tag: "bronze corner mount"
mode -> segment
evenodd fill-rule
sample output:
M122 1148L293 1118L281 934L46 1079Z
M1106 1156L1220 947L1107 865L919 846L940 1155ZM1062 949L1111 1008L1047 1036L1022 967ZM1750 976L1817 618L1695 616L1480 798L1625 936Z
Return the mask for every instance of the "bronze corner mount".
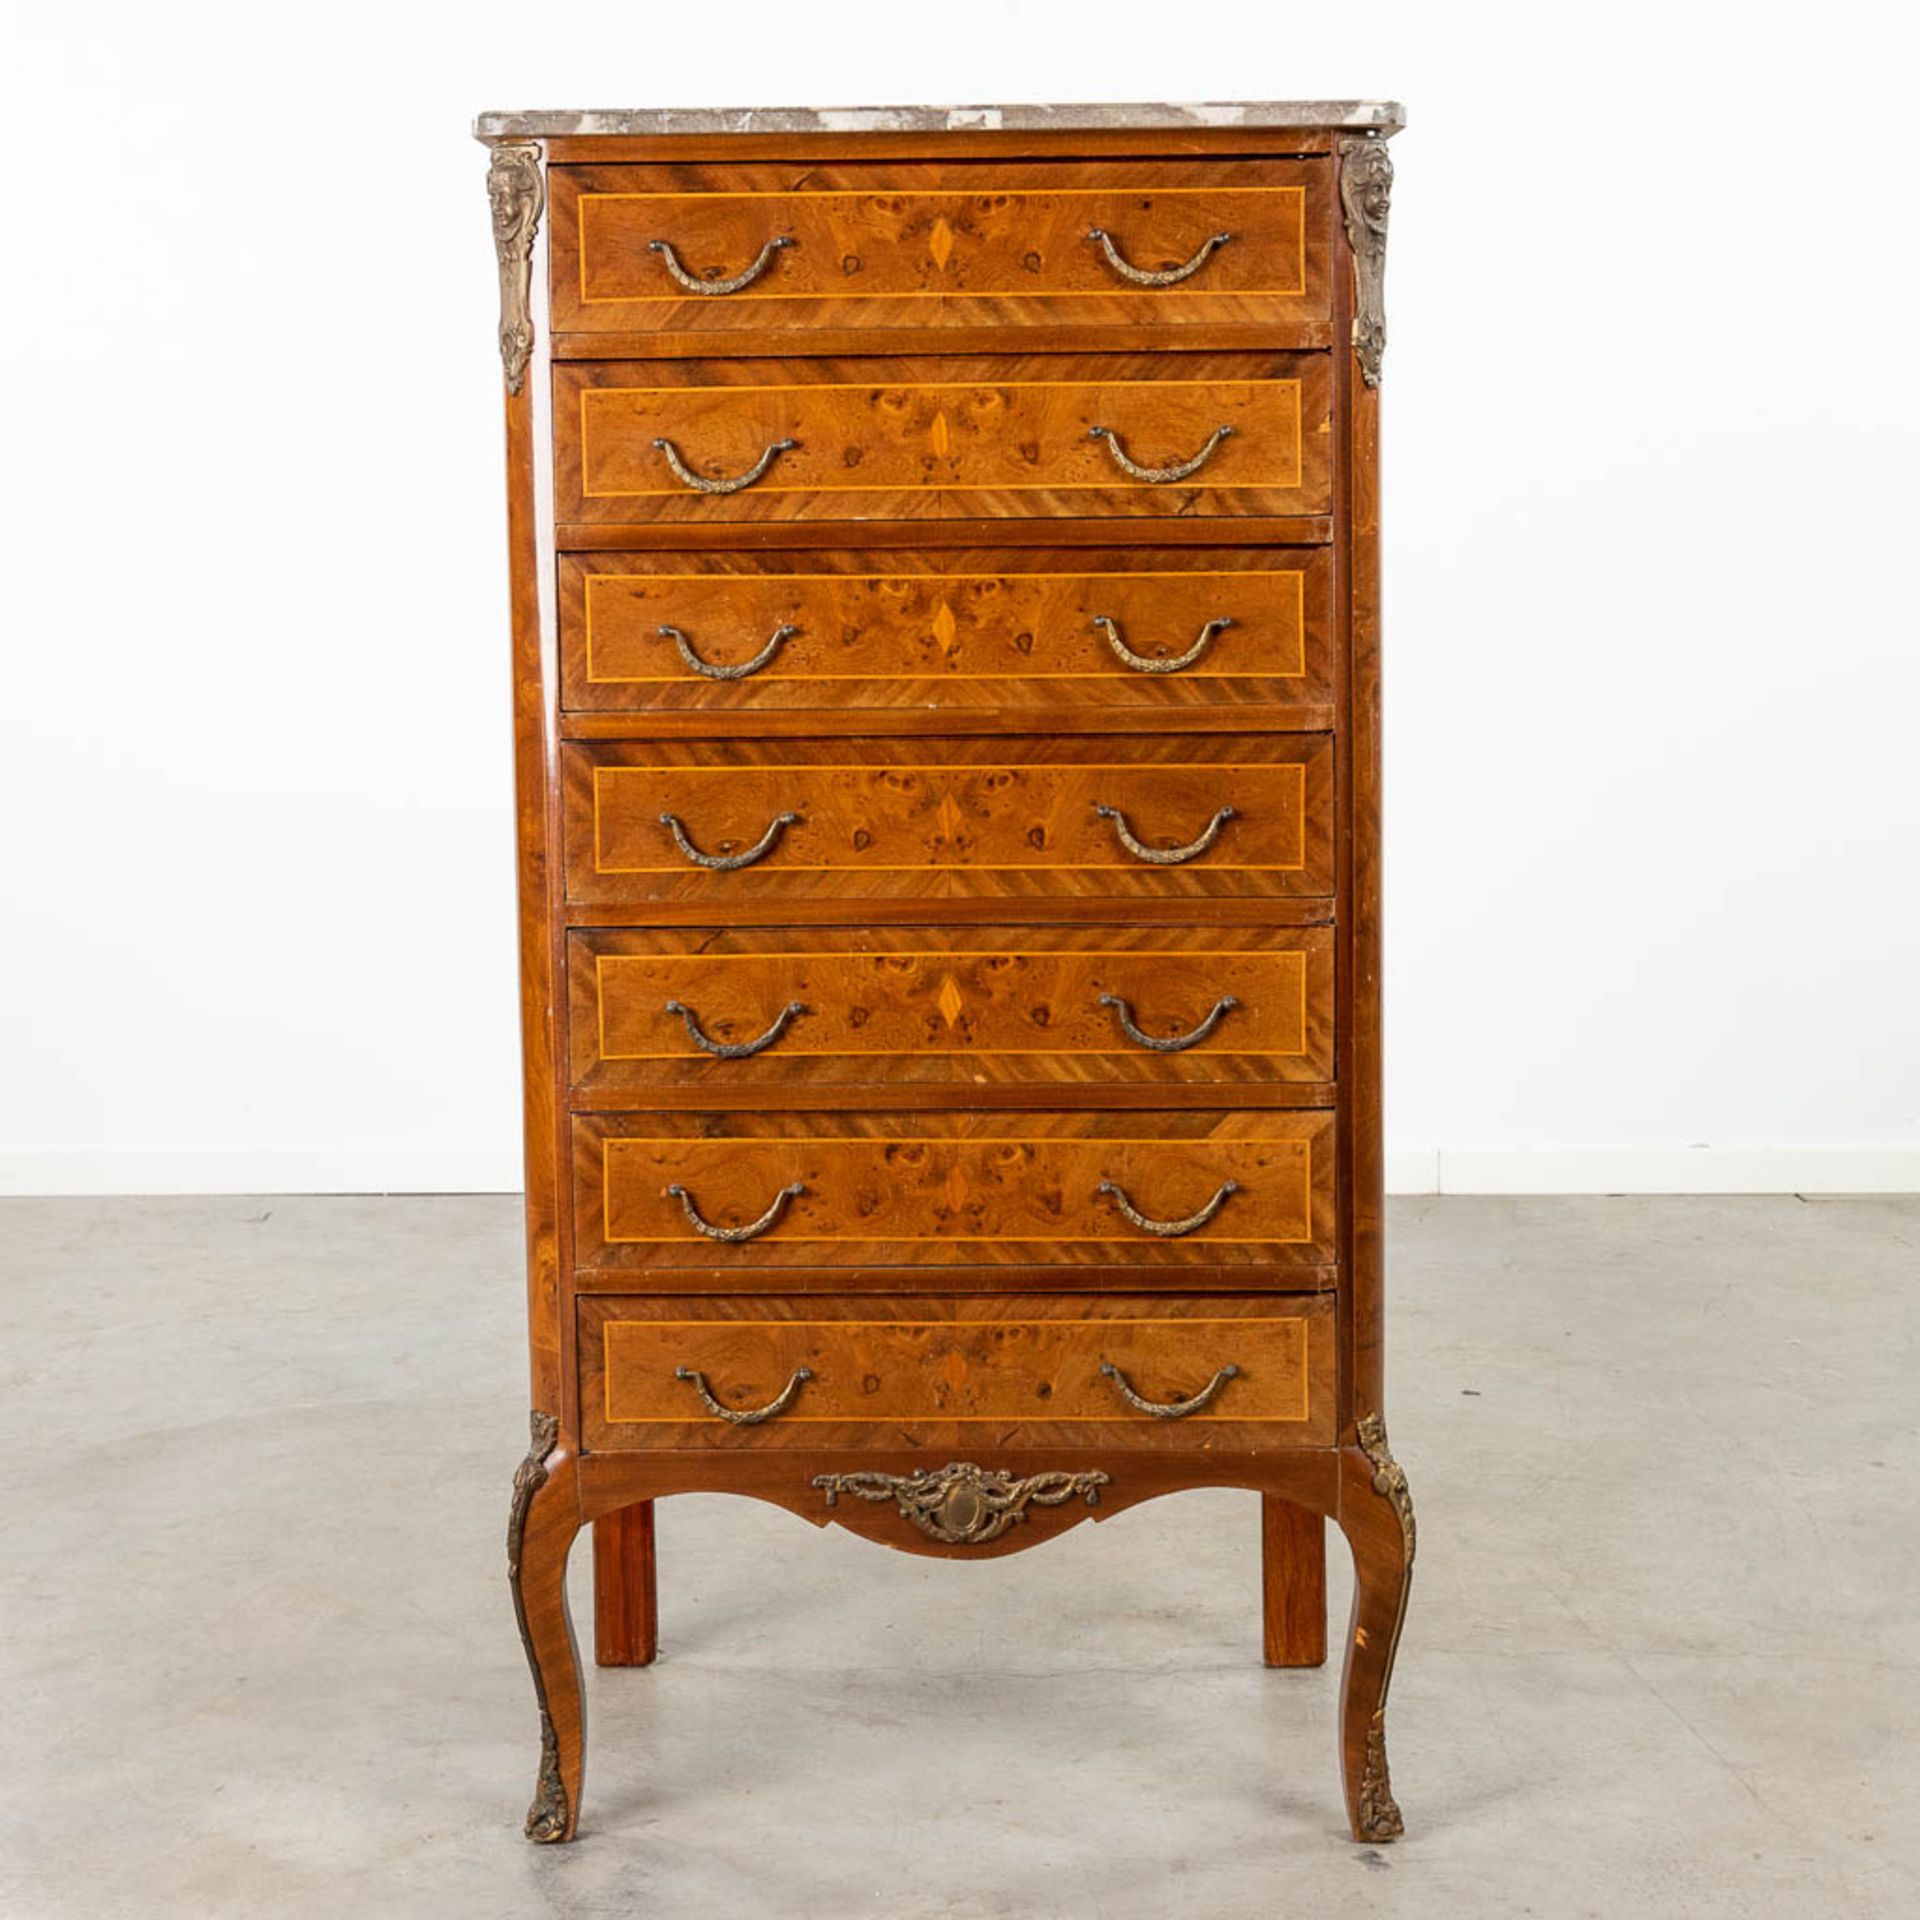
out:
M1385 255L1394 167L1383 138L1364 136L1342 136L1338 143L1340 162L1340 192L1348 242L1353 257L1355 288L1352 343L1366 386L1379 387L1387 334L1384 305Z
M1376 1412L1360 1417L1356 1425L1356 1441L1373 1468L1372 1490L1389 1501L1401 1526L1406 1561L1410 1567L1415 1554L1416 1531L1408 1478L1389 1450L1383 1417Z
M499 343L508 394L519 395L535 341L531 313L532 255L540 217L546 201L541 145L536 142L503 142L493 146L487 180L498 266L500 301Z
M558 1737L551 1717L545 1683L533 1643L520 1578L527 1521L534 1497L549 1479L548 1460L559 1440L560 1422L555 1415L537 1410L530 1414L530 1447L514 1474L507 1538L508 1571L518 1628L533 1677L540 1722L541 1755L535 1793L523 1828L528 1839L543 1845L566 1840L571 1826L571 1807L561 1770Z
M1393 1796L1385 1744L1385 1701L1397 1652L1417 1542L1408 1478L1391 1453L1382 1414L1371 1412L1359 1418L1355 1430L1356 1445L1372 1469L1370 1491L1388 1502L1398 1521L1402 1543L1399 1604L1381 1678L1379 1702L1368 1725L1355 1814L1356 1834L1363 1840L1384 1842L1402 1837L1404 1820Z
M530 1415L530 1447L514 1474L507 1538L509 1577L518 1580L526 1522L533 1498L548 1478L547 1460L558 1441L560 1426L558 1416L535 1409Z

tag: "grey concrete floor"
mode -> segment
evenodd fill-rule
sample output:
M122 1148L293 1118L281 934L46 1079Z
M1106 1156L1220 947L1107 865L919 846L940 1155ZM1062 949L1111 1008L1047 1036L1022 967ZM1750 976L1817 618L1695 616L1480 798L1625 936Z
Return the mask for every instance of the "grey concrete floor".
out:
M508 1479L525 1443L516 1205L502 1198L14 1201L0 1205L0 1446L10 1466L0 1546L0 1913L12 1920L107 1916L516 1916L1123 1917L1912 1916L1920 1913L1916 1327L1920 1200L1434 1200L1395 1206L1391 1429L1419 1509L1421 1553L1393 1703L1393 1772L1410 1837L1381 1850L1345 1838L1333 1761L1336 1672L1268 1673L1258 1662L1255 1498L1210 1492L1152 1503L1030 1553L973 1565L919 1561L744 1501L690 1497L662 1507L663 1661L651 1671L592 1673L585 1831L572 1849L531 1849L517 1835L535 1764L534 1710L502 1579ZM575 1558L577 1618L589 1607L586 1551Z

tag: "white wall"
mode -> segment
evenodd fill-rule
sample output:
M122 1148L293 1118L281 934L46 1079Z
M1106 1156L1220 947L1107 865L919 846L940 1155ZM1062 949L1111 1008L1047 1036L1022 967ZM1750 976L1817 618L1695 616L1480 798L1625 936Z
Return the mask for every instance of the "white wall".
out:
M9 376L0 480L7 926L0 940L0 1190L508 1186L518 1181L508 733L493 267L473 111L535 105L1392 95L1408 101L1389 265L1390 1117L1401 1186L1920 1186L1920 893L1914 875L1920 651L1910 579L1920 428L1914 369L1916 168L1900 116L1914 52L1892 6L1372 4L1341 9L977 4L946 17L902 5L334 5L306 14L189 3L24 10L0 82L11 156L0 325Z

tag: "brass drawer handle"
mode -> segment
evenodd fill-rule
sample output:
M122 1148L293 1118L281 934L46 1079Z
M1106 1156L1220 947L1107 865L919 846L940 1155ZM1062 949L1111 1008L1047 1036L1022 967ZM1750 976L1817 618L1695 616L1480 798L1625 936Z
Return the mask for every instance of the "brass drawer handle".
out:
M757 1221L737 1228L717 1227L703 1218L688 1191L676 1183L667 1188L668 1195L680 1200L689 1223L702 1235L726 1244L740 1244L760 1236L778 1223L790 1199L806 1194L805 1183L795 1182L781 1189L768 1209Z
M1135 1208L1122 1188L1110 1181L1102 1181L1096 1189L1099 1195L1112 1197L1118 1209L1130 1224L1156 1237L1177 1238L1189 1235L1209 1224L1219 1213L1229 1198L1240 1190L1238 1182L1229 1178L1198 1212L1184 1219L1171 1221L1156 1220L1141 1213Z
M1102 1362L1099 1372L1110 1381L1120 1398L1137 1411L1161 1419L1180 1419L1204 1411L1239 1373L1237 1365L1231 1363L1221 1368L1201 1390L1189 1398L1171 1403L1161 1403L1147 1400L1136 1391L1121 1370L1111 1362Z
M1208 852L1216 842L1224 825L1236 816L1236 809L1230 805L1221 806L1199 837L1182 847L1166 849L1148 847L1135 837L1124 814L1115 808L1096 802L1095 811L1098 816L1112 822L1116 836L1124 849L1138 859L1156 865L1180 865Z
M797 448L800 443L793 438L785 438L769 444L753 465L742 473L726 479L710 479L694 472L683 463L675 446L669 439L658 437L651 444L662 452L674 476L690 489L709 495L729 495L751 486L763 477L780 453Z
M842 1493L875 1503L893 1500L899 1512L926 1537L947 1544L986 1544L1026 1519L1029 1506L1056 1507L1078 1496L1091 1508L1098 1504L1099 1490L1111 1477L1101 1470L1043 1472L1015 1480L1007 1471L984 1469L971 1462L953 1462L946 1466L899 1476L872 1471L815 1475L812 1484L824 1493L827 1507L835 1507Z
M670 242L659 239L648 242L648 249L660 256L669 273L685 289L697 295L723 296L740 292L752 284L765 272L780 251L795 244L791 236L777 235L764 244L755 260L739 274L730 278L707 280L689 272L682 264Z
M1096 1003L1113 1009L1122 1032L1128 1040L1143 1048L1163 1053L1182 1052L1209 1039L1225 1015L1240 1004L1233 995L1222 996L1199 1024L1185 1034L1159 1038L1148 1035L1133 1022L1129 1003L1123 997L1103 992Z
M1126 666L1140 673L1161 674L1177 672L1196 663L1201 657L1214 637L1236 624L1230 617L1219 617L1206 622L1192 646L1178 657L1154 658L1137 654L1127 647L1114 620L1103 614L1094 617L1092 624L1095 631L1103 631L1112 651Z
M791 811L776 815L759 841L741 853L733 855L714 855L703 852L687 838L682 821L670 812L659 815L660 823L669 829L678 849L689 861L707 870L727 872L740 870L757 862L772 850L786 827L799 823L801 816Z
M1124 279L1136 285L1150 287L1165 287L1180 283L1199 270L1217 249L1231 241L1234 236L1229 232L1220 232L1208 238L1190 260L1178 267L1156 271L1137 269L1122 257L1105 229L1097 227L1089 231L1087 238L1098 244L1108 264Z
M698 1370L682 1366L675 1370L675 1378L692 1384L708 1413L736 1426L757 1425L788 1411L804 1385L814 1378L812 1371L806 1367L796 1368L783 1390L771 1401L757 1409L739 1410L727 1407L713 1396L703 1374Z
M797 1001L789 1002L764 1032L753 1040L736 1043L725 1043L715 1040L702 1029L695 1013L676 998L665 1002L665 1011L682 1017L689 1038L695 1046L719 1059L734 1060L751 1057L760 1053L780 1039L793 1019L807 1012L806 1005Z
M1088 435L1103 440L1115 464L1131 478L1155 484L1175 482L1189 477L1206 464L1220 444L1236 431L1232 426L1224 424L1216 428L1199 451L1187 459L1169 466L1156 468L1139 465L1127 455L1117 434L1106 426L1092 426Z
M760 652L748 661L735 665L717 665L704 660L696 653L684 632L675 626L664 624L657 628L659 637L672 638L685 665L694 673L716 681L737 681L758 672L771 662L782 643L800 630L796 626L784 624L776 628Z

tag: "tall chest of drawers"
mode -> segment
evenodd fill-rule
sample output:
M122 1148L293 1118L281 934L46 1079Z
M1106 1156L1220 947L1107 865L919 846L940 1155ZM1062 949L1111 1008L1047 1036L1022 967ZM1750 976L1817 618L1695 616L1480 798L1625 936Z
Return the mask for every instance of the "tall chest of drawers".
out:
M533 1840L571 1839L580 1813L585 1724L563 1576L575 1534L592 1524L599 1661L642 1666L655 1654L653 1502L674 1492L733 1490L923 1555L1000 1555L1161 1494L1214 1485L1260 1494L1268 1664L1311 1667L1325 1659L1324 1522L1338 1523L1357 1569L1339 1712L1342 1779L1356 1837L1397 1836L1383 1714L1410 1579L1415 1524L1382 1418L1377 415L1393 106L1313 101L1231 107L487 114L509 477L533 1431L509 1506L509 1578L540 1711Z

